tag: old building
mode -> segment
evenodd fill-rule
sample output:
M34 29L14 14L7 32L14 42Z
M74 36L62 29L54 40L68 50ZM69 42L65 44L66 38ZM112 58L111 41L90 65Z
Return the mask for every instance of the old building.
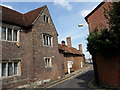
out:
M71 38L72 37L68 37L66 38L67 42L67 44L66 46L65 41L62 41L62 44L59 44L59 51L61 55L62 59L63 57L64 63L64 71L65 73L69 73L73 71L77 70L83 67L84 65L84 55L82 51L82 46L83 45L79 44L79 50L77 50L77 49L72 47Z
M108 60L104 58L98 53L95 54L97 55L92 56L93 58L93 62L95 74L97 82L101 85L105 87L109 87L120 88L120 76L119 78L120 74L120 57L119 55L113 58L109 58ZM107 20L104 15L104 8L108 10L109 10L110 2L101 2L92 12L85 17L86 20L89 26L89 32L92 32L93 28L94 30L96 26L98 29L98 31L101 31L101 29L106 27L107 29L108 27ZM112 53L112 50L111 51Z
M2 88L11 88L20 86L24 85L26 86L32 82L35 82L39 85L52 80L57 79L63 76L63 62L60 56L58 49L58 34L55 28L48 9L47 6L44 6L31 11L24 14L22 14L14 10L12 10L3 6L0 6L2 8L2 12L1 10L0 13L2 16L2 26L0 30L0 78L2 84L0 84Z

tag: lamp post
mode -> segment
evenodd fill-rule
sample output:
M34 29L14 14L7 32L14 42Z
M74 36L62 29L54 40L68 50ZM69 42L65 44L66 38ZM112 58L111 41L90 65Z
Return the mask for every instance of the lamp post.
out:
M82 53L82 56L85 64L85 57L83 53L84 52L80 52ZM83 24L78 24L78 27L83 27Z
M78 24L78 27L83 27L83 24Z

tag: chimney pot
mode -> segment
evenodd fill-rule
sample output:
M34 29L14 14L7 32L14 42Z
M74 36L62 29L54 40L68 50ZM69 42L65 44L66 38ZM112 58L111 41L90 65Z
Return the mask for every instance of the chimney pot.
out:
M65 45L65 41L63 41L61 42L63 46Z

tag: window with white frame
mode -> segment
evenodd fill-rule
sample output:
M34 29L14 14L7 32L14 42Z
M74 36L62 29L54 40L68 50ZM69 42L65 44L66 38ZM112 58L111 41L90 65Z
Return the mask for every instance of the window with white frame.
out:
M49 46L53 46L53 37L52 36L47 34L43 34L42 37L43 35L43 45Z
M52 65L51 58L49 57L45 57L44 59L45 63L45 67L52 67Z
M20 75L20 61L15 61L13 62L4 62L0 63L1 69L1 77L6 77L11 76Z
M44 22L49 23L50 23L50 18L48 16L44 15Z
M1 32L1 40L10 41L19 41L19 30L12 29L10 28L2 27Z

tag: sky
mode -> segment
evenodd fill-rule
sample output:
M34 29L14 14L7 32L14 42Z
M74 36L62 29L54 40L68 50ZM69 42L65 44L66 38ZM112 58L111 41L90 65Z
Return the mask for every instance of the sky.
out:
M71 37L72 45L74 47L78 49L78 44L82 44L83 50L83 54L84 52L86 59L91 58L91 56L87 50L86 48L87 46L87 42L86 38L87 38L89 34L88 25L85 20L85 16L89 14L101 1L101 0L98 1L100 2L70 2L62 0L54 0L51 2L2 2L1 5L2 5L17 11L21 13L25 13L29 11L33 10L40 7L44 5L47 5L48 8L53 21L57 31L59 35L58 38L58 43L61 43L62 40L66 41L66 37ZM83 27L78 27L78 24L83 24Z

